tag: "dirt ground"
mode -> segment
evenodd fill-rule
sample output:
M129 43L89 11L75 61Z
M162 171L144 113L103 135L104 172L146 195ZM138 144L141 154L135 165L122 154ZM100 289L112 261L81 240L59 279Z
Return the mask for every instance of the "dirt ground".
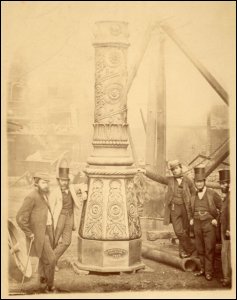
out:
M216 256L215 267L216 271L213 280L209 282L203 277L196 278L191 272L186 272L164 264L145 259L142 260L146 266L145 270L141 270L135 273L106 274L90 273L86 275L78 275L73 269L70 262L77 260L77 238L76 233L73 233L72 243L66 252L61 258L58 264L59 270L55 276L55 286L62 292L88 292L92 293L103 292L137 291L180 290L223 290L220 280L221 276L221 266L220 251L217 251ZM23 186L16 186L10 188L9 195L9 217L14 219L24 197L31 190ZM38 280L37 271L35 271L36 259L32 257L31 261L34 273L32 277L24 283L23 292L29 294L33 294L38 293ZM178 246L173 244L168 240L161 240L148 243L155 244L158 248L167 251L171 250L178 255ZM11 277L9 279L9 289L10 294L19 294L20 288L20 282ZM144 243L147 243L146 237L143 237Z

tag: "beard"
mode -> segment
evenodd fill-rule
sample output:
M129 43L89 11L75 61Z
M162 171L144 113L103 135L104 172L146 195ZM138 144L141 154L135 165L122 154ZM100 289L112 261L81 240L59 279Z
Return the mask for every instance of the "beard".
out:
M60 185L61 190L64 191L68 189L69 187L68 183L67 185Z
M49 187L43 188L42 188L38 186L39 191L42 193L48 194L50 190L49 191Z
M172 175L176 178L180 178L183 177L183 174L181 173L179 174L174 174Z
M197 191L198 192L202 192L204 190L205 186L205 185L199 188L195 185L195 187Z

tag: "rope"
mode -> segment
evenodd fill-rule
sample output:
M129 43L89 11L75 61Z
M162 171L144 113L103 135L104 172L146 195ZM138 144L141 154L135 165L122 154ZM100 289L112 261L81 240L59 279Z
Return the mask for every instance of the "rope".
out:
M121 170L117 170L113 169L114 170L97 169L86 169L85 172L87 174L92 175L133 175L137 173L137 168L136 168L129 170L125 169Z

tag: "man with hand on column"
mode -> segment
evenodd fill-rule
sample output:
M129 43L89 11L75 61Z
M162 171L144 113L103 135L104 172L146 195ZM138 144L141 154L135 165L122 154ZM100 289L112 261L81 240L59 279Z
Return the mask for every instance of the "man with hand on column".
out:
M165 200L164 225L168 225L172 223L175 233L179 240L179 254L181 258L186 258L192 255L195 250L195 247L192 243L189 235L190 227L189 223L191 214L191 195L195 194L195 188L192 181L188 177L183 174L182 167L181 163L177 160L169 161L169 168L174 176L162 176L158 174L156 170L150 166L146 166L145 169L137 170L142 172L149 178L162 184L168 185L168 189Z

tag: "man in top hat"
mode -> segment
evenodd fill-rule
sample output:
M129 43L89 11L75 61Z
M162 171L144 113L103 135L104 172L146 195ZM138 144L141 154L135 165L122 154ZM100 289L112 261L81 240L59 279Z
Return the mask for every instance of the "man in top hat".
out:
M230 286L231 284L231 261L230 238L230 170L220 170L219 173L219 182L223 196L222 201L221 216L220 221L221 219L221 230L222 250L221 252L222 264L223 279L222 282L223 286Z
M25 234L27 239L27 245L31 239L33 241L30 255L39 257L39 265L40 287L44 289L46 292L55 291L54 282L55 263L56 261L53 249L53 232L52 228L53 222L52 214L48 202L48 195L49 189L48 185L49 177L46 173L37 172L34 176L34 181L35 189L30 194L26 196L22 205L16 216L16 220L19 226Z
M55 238L54 251L57 263L59 259L67 249L71 243L72 233L73 230L78 229L80 220L81 214L82 205L83 201L87 199L87 184L70 184L69 170L68 163L65 159L61 159L59 163L57 180L58 182L58 186L50 195L50 205L52 212L54 220L54 226ZM58 268L56 265L56 272Z
M168 189L165 200L164 225L169 225L169 223L172 223L175 233L179 240L179 253L181 258L185 258L191 256L195 249L195 247L192 243L189 234L190 225L189 223L190 219L191 211L190 199L192 194L195 193L195 188L192 181L187 176L183 175L182 166L178 160L174 160L169 162L169 168L174 176L162 176L155 171L151 166L146 166L145 170L143 171L147 177L162 184L168 185Z
M194 230L196 247L201 264L200 271L195 273L194 275L197 276L205 275L205 277L208 281L212 280L215 254L217 224L221 206L221 199L219 195L213 190L206 187L206 182L205 167L201 166L194 168L194 183L197 191L195 195L191 199L192 214L192 218L189 224L194 226Z

